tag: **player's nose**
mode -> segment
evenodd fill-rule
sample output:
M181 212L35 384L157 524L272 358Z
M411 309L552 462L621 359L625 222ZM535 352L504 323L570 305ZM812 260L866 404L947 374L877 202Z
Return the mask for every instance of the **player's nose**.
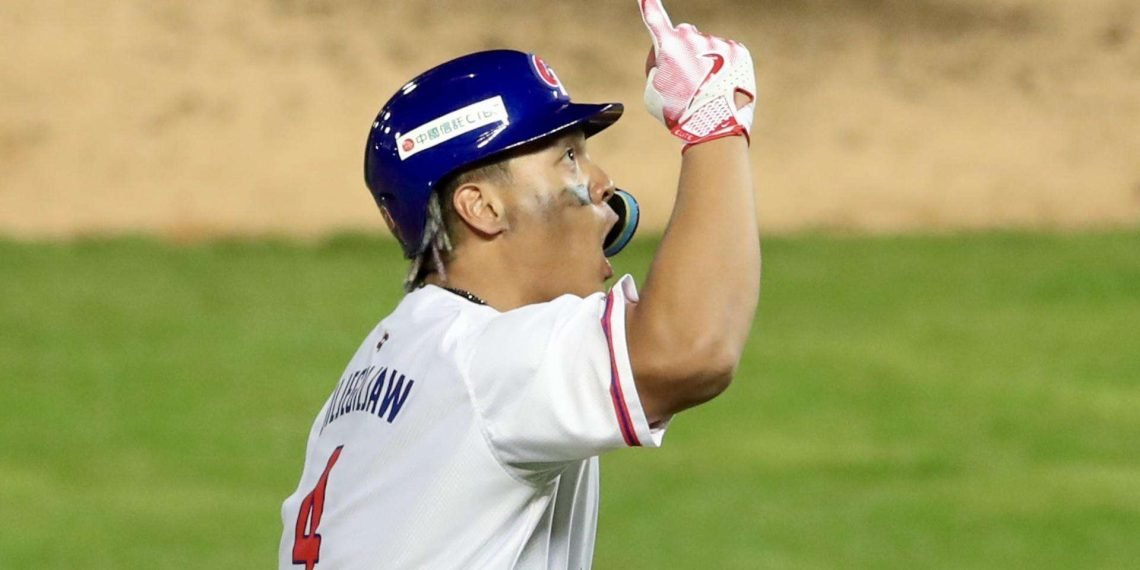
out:
M611 179L607 179L605 183L597 186L594 197L596 204L605 204L615 194L616 187Z
M614 182L604 170L595 166L595 172L591 172L591 190L592 198L596 204L603 204L613 195L616 189Z

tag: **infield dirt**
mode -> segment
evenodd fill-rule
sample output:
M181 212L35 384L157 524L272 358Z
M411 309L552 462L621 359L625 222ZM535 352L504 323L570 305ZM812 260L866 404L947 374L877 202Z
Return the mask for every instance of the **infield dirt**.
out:
M676 145L642 109L642 69L648 43L632 1L510 2L503 0L399 2L263 0L236 3L217 0L111 0L97 3L15 0L0 5L0 235L59 237L94 233L145 232L186 239L223 234L323 235L331 232L382 227L360 175L364 136L377 109L407 78L445 59L480 48L513 47L543 53L578 100L623 100L628 117L594 142L593 152L618 183L642 198L647 226L659 228L668 217L679 159ZM850 231L922 231L1000 226L1063 228L1132 224L1140 220L1140 8L1131 0L910 0L723 0L668 3L675 21L693 21L712 33L741 39L751 47L759 68L760 102L754 143L762 223L768 231L819 229Z

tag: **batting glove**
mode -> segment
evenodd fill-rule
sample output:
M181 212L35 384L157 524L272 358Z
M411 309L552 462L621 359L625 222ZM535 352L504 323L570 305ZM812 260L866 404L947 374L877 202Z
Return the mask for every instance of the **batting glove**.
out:
M753 64L748 48L738 42L704 34L691 24L673 25L660 0L639 0L642 17L653 40L653 50L647 63L648 71L645 99L649 112L689 146L728 136L743 135L749 140L754 113L756 88ZM737 92L745 96L750 101L738 109L736 103Z

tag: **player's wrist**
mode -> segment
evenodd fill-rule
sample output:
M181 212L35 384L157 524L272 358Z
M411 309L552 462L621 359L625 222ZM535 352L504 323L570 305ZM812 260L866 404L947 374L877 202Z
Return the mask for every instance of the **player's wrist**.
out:
M682 154L689 157L695 149L696 154L734 152L742 151L747 152L750 146L750 140L746 133L726 133L714 138L703 139L697 142L686 144L682 147Z
M682 147L682 154L686 153L691 149L698 146L706 145L707 143L729 139L743 140L745 148L749 148L751 143L750 134L745 130L741 129L729 132L721 133L700 139L693 142L686 142Z
M727 96L717 100L723 104L712 113L704 113L708 106L671 129L672 133L684 142L682 153L691 146L728 137L743 137L749 146L751 141L750 129L752 120L753 107L750 97L742 97L738 95L731 112L726 106L730 100Z

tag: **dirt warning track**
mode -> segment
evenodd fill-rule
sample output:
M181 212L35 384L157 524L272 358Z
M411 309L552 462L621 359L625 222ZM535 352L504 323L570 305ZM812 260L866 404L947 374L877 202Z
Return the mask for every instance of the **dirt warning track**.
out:
M176 237L266 233L312 236L348 229L379 229L382 225L362 182L361 163L365 135L378 106L409 77L445 59L482 48L511 47L539 52L554 66L577 100L622 100L628 113L618 125L592 142L592 153L619 183L643 199L647 227L661 227L668 216L679 158L675 142L643 111L641 71L648 42L632 2L534 3L529 12L506 0L398 2L118 0L96 3L14 0L0 8L0 235L58 237L95 233L146 232ZM767 232L809 229L896 231L1014 226L1071 228L1140 222L1140 12L1133 1L827 0L711 1L670 4L675 21L695 21L704 30L744 39L757 61L760 95L754 144L761 218Z

